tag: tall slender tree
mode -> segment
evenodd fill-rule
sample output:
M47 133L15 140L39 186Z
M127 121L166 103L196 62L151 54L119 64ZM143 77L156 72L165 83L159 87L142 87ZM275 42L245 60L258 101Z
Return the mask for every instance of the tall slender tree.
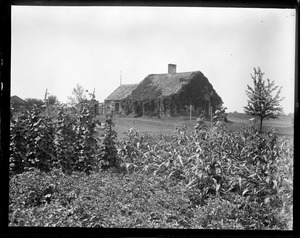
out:
M247 86L246 94L249 98L247 104L244 108L245 113L252 116L258 117L260 124L259 131L262 132L262 124L264 119L269 119L271 118L276 119L283 114L283 107L279 104L283 99L280 95L282 87L276 86L274 80L272 82L270 79L264 80L263 78L264 74L258 66L256 70L254 67L254 74L250 74L253 80L254 86L253 88L248 85Z
M73 88L72 93L72 95L68 97L68 103L72 106L76 106L78 103L83 102L87 100L86 95L86 91L81 85L77 84L75 88Z
M48 95L48 104L51 105L58 104L59 102L58 98L54 95L50 95L49 97Z

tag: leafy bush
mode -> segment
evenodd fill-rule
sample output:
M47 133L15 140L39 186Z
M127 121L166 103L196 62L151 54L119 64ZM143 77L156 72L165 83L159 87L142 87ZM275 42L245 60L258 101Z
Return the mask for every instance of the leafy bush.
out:
M170 225L180 227L188 227L188 216L192 216L188 209L188 199L183 189L178 186L174 186L171 188L158 177L145 177L141 174L123 175L110 171L99 173L93 173L87 176L85 173L78 174L74 173L70 176L66 175L59 170L55 170L50 173L46 174L37 170L36 170L13 176L10 183L11 188L10 201L10 226L77 226L100 227L160 227L162 226L167 227ZM31 181L38 180L39 182L35 184L26 184ZM39 203L38 201L30 198L39 198ZM53 188L49 193L49 187ZM23 201L27 201L24 205Z
M194 133L187 133L186 128L178 127L174 136L161 136L152 144L142 140L137 133L129 130L121 151L124 159L131 158L130 162L136 165L135 170L165 178L170 178L177 182L182 182L190 196L192 206L207 206L208 198L221 197L230 203L234 202L236 196L244 198L250 206L238 219L239 223L233 223L238 226L242 225L245 229L287 229L292 216L292 201L293 147L287 139L279 139L273 129L265 133L257 133L252 127L245 127L237 132L232 132L223 124L217 124L209 131L201 118L197 122ZM248 223L241 217L247 217ZM228 227L236 227L230 223Z
M115 140L117 135L115 131L113 130L112 129L113 125L112 118L108 117L106 120L105 128L105 132L103 137L102 139L102 143L100 149L100 154L101 158L100 160L100 164L103 169L107 169L112 167L119 168L120 161L119 160L117 152L116 144Z
M83 171L88 174L94 170L98 170L98 166L100 159L101 154L99 145L98 140L95 136L96 132L97 132L96 128L96 124L99 122L93 120L93 114L89 109L84 109L81 113L77 115L76 122L74 128L76 135L75 150L76 156L76 160L74 166L74 170L79 171Z
M46 116L41 116L40 113L41 111L36 107L31 110L23 112L20 116L16 118L12 118L11 124L10 161L10 171L13 172L19 173L24 171L24 168L31 167L35 167L40 169L44 171L50 171L52 165L56 159L55 157L54 136L55 127L50 117Z
M48 172L53 168L61 167L65 173L70 174L74 171L83 171L88 174L92 171L98 171L100 167L118 167L118 162L117 151L115 144L116 133L112 129L112 119L106 120L106 130L102 141L96 136L97 132L96 125L100 123L93 119L93 113L88 109L84 109L79 113L74 116L70 115L62 108L59 109L57 121L47 115L42 115L41 111L36 108L32 110L25 111L16 118L12 118L11 124L10 163L10 169L11 173L20 173L24 172L26 168L35 167Z
M71 174L75 166L77 158L77 154L73 152L79 147L76 147L78 138L77 134L75 130L76 124L76 119L70 115L64 112L63 108L59 111L56 126L57 124L56 131L56 136L55 141L57 158L62 169L66 174Z

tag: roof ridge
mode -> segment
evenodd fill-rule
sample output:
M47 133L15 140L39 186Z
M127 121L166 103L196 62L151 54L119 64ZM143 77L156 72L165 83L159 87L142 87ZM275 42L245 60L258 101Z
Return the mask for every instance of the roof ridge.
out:
M199 70L195 70L197 71L191 71L181 72L177 72L172 74L164 73L150 74L148 75L169 75L184 74L189 73L202 72Z
M121 84L123 85L119 85L105 100L118 100L122 99L126 97L130 94L131 94L131 91L139 85L137 84Z
M135 84L121 84L120 86L126 85L124 86L131 85L137 85L137 83Z

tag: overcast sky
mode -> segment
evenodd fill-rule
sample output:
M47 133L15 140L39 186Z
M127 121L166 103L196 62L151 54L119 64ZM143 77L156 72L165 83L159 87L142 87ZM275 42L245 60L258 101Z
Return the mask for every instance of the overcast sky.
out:
M12 36L11 95L17 95L22 98L36 98L43 99L47 88L50 94L57 96L60 102L66 102L77 83L92 92L95 87L96 99L101 102L120 85L120 72L121 70L123 83L140 83L148 74L167 73L167 64L172 63L177 65L177 72L200 71L206 76L222 99L229 112L235 111L242 112L247 103L245 88L253 83L250 75L255 67L260 67L268 79L275 80L276 84L283 86L282 92L285 114L294 111L295 32L295 9L256 9L236 8L130 7L48 7L12 6Z

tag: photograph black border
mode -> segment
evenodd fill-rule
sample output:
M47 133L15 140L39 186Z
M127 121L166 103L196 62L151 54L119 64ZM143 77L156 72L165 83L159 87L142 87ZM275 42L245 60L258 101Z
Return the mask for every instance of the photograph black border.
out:
M295 145L294 161L294 226L292 231L267 231L255 230L251 231L241 230L204 230L158 229L121 229L87 228L70 228L8 227L9 163L8 165L9 150L10 110L11 52L11 7L15 5L32 6L152 6L165 7L169 6L176 7L229 7L252 8L288 8L296 10L296 36L295 79L294 136L294 145L299 142L298 123L299 98L298 97L299 88L298 79L298 62L299 48L298 44L299 10L299 0L263 1L256 0L252 1L196 1L96 1L64 0L60 1L56 0L18 0L8 1L2 0L0 4L1 17L0 28L0 56L1 60L0 77L0 134L1 138L0 151L1 200L0 211L0 236L7 237L104 237L207 237L295 237L299 236L298 219L297 217L299 209L299 198L297 186L299 178L297 174L299 149Z

